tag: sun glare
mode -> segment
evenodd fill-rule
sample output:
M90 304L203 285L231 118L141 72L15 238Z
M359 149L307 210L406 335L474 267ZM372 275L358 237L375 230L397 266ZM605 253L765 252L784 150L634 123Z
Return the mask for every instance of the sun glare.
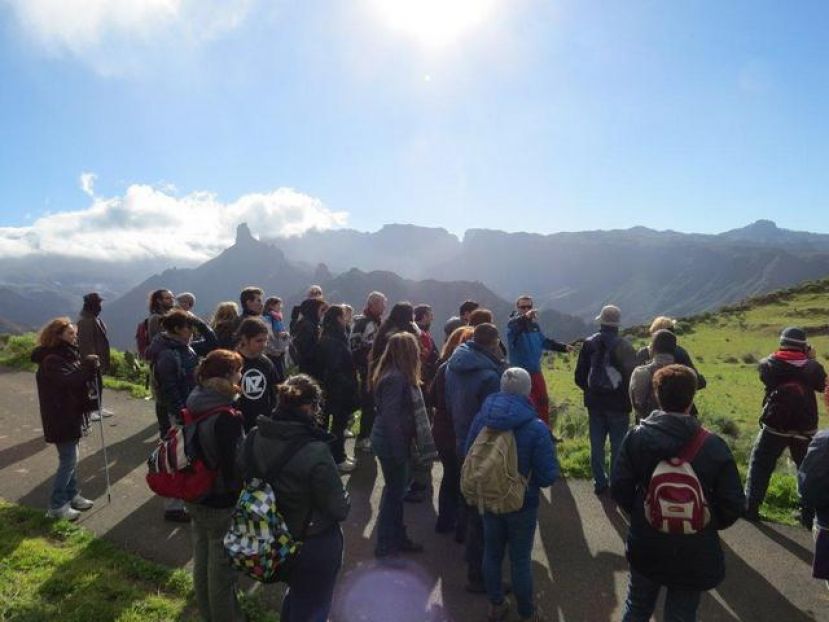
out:
M492 14L499 0L372 0L383 22L390 28L411 36L424 46L438 48L453 43L484 23Z

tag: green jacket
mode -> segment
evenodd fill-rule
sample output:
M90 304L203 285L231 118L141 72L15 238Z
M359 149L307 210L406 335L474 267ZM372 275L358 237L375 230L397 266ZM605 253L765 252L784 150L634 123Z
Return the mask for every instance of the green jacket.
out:
M299 539L320 534L347 517L350 507L350 498L343 485L328 444L333 437L312 423L303 415L278 410L275 419L260 414L257 420L257 430L253 450L256 472L263 474L274 490L280 510L292 534ZM268 473L283 453L296 442L305 442L303 446L277 474ZM251 474L250 465L243 465L245 475ZM309 525L305 531L306 520Z

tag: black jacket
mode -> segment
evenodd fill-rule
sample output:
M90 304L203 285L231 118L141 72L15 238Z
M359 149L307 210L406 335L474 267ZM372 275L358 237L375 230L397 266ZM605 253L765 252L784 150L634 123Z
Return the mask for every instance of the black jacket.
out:
M768 357L761 360L758 366L759 376L765 387L764 406L772 391L784 383L796 382L802 385L806 391L805 399L807 410L803 415L803 419L798 431L814 433L818 426L818 407L815 392L823 392L825 388L827 375L822 365L815 360L791 351L777 351Z
M692 369L697 373L698 384L697 389L701 390L707 387L707 381L703 374L696 368L690 355L682 346L677 345L673 354L675 364L683 365ZM653 359L649 347L645 346L636 352L637 366L648 364Z
M725 576L725 564L717 531L729 527L741 516L745 500L738 472L730 449L722 439L712 433L691 463L701 483L710 507L711 521L708 527L698 534L690 535L664 534L654 529L645 519L644 500L652 473L661 460L677 456L693 437L700 425L696 417L657 411L628 432L622 444L612 475L611 488L613 499L632 516L627 542L627 556L632 568L656 583L667 586L695 590L708 590L719 584Z
M798 473L798 490L804 505L815 509L818 525L825 529L829 527L829 430L823 430L816 434L811 441L806 454L800 466Z
M300 305L301 317L294 326L291 333L292 343L292 354L301 372L309 375L319 380L320 376L320 371L317 364L317 349L320 337L319 308L322 302L314 299L307 299Z
M329 447L332 436L314 425L306 416L278 409L275 418L259 417L254 434L253 452L257 470L265 475L279 461L284 451L295 442L302 441L304 445L275 476L265 477L279 500L279 508L292 534L302 540L305 523L309 521L304 536L313 536L324 532L347 517L350 507L350 498L344 487ZM249 465L242 465L242 473L250 474Z
M78 348L67 344L47 348L39 346L32 351L31 360L38 365L36 379L44 436L47 443L64 443L76 441L81 437L85 413L95 409L97 404L89 400L88 384L97 376L93 366L82 363Z
M599 332L593 335L586 340L579 354L577 365L575 371L575 383L584 391L584 405L589 409L603 410L622 413L629 413L632 409L629 396L629 386L632 373L636 366L636 354L632 346L625 338L618 335L618 329L603 326ZM617 390L610 394L598 394L590 390L588 386L588 379L592 356L600 345L600 341L607 343L613 338L617 339L611 355L611 364L622 374L622 380Z
M320 375L319 379L324 390L326 412L333 413L352 412L357 408L358 400L358 385L355 366L345 331L338 325L326 325L316 351L317 359L316 365Z

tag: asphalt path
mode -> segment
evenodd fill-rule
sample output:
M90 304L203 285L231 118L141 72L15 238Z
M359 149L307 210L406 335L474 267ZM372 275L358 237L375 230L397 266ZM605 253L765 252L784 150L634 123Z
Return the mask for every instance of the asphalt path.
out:
M352 510L344 527L346 551L331 618L339 622L485 621L487 598L466 593L463 548L451 538L434 532L436 502L407 505L405 519L410 535L426 547L424 554L410 556L394 567L377 564L371 556L383 478L374 460L362 454L356 472L344 478L352 499ZM610 500L596 498L588 481L561 481L543 493L533 553L533 569L536 600L547 620L565 622L619 620L627 586L627 564L623 553L627 524ZM162 501L151 494L144 481L145 462L158 435L152 401L130 399L125 393L105 392L105 405L117 413L104 421L103 429L108 451L112 496L111 504L106 499L99 425L81 443L79 482L83 495L96 500L96 507L83 515L81 524L120 547L169 566L186 567L191 561L189 526L164 522ZM811 577L812 540L806 529L740 521L722 535L727 567L726 581L702 598L698 619L705 621L788 622L829 619L829 589ZM45 510L57 461L56 450L43 441L33 373L0 370L0 498ZM281 588L246 583L245 588L260 592L266 603L278 608ZM434 468L435 481L440 481L440 464Z

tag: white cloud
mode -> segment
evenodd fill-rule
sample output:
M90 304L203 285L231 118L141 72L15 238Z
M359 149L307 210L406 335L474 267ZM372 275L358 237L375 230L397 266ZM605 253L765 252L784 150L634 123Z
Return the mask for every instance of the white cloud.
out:
M102 73L117 73L129 66L139 64L137 52L151 52L170 43L196 45L238 27L257 0L0 0L0 4L7 4L11 9L20 27L38 46L55 55L68 53L89 63Z
M85 172L80 175L79 182L81 190L90 197L94 197L94 186L97 176L93 173Z
M246 194L229 203L223 203L211 192L196 192L179 198L167 190L139 184L131 185L122 196L105 198L92 195L94 174L85 172L81 177L81 187L93 199L90 206L81 210L49 214L38 218L30 227L0 227L0 257L17 257L37 253L44 253L118 261L126 261L151 258L166 258L190 265L207 260L233 243L236 225L246 221L254 234L264 238L282 237L301 234L312 229L324 230L346 225L347 214L330 210L318 199L287 187L265 193Z

